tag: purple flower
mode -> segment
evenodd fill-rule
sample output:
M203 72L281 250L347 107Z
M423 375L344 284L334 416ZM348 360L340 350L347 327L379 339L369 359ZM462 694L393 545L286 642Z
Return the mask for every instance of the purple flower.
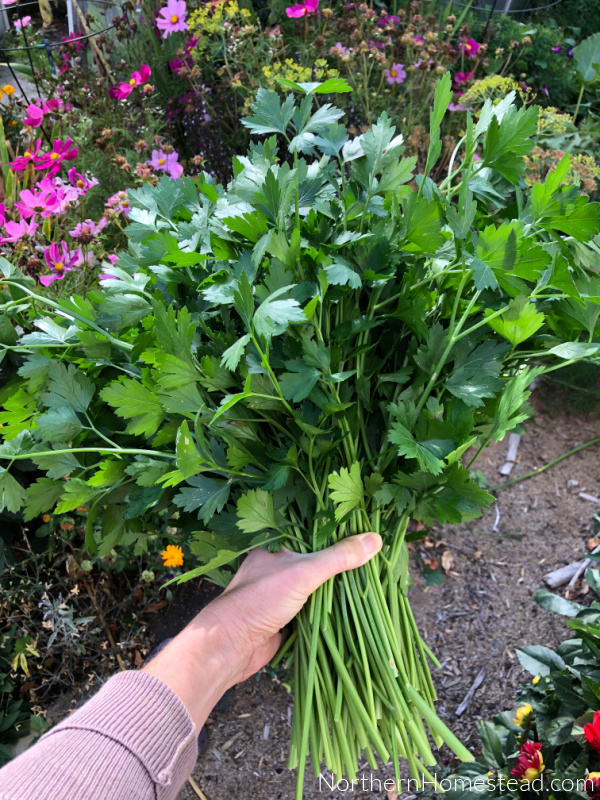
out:
M561 45L557 45L553 47L552 46L552 51L556 53L560 53L562 51L562 47Z
M549 92L548 88L546 84L545 83L542 87L542 90L546 96L549 96Z
M389 69L384 72L388 84L402 84L406 78L407 74L405 70L403 64L398 63L392 65Z
M573 58L573 48L571 47L569 47L566 54L568 58Z

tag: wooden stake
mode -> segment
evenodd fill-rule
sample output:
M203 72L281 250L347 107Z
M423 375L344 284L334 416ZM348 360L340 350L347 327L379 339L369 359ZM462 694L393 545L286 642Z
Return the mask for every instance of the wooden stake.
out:
M193 778L190 776L188 779L189 784L200 799L201 800L207 800L207 798Z
M110 81L114 84L114 80L108 63L95 41L94 37L91 37L89 41L96 55L104 67ZM87 23L87 21L76 0L70 0L75 9L80 20L85 33L90 35L92 32Z

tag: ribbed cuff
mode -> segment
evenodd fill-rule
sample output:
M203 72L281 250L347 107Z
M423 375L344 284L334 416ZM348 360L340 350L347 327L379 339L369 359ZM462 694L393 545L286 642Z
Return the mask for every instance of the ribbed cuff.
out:
M172 798L192 771L197 757L197 739L194 725L182 701L170 688L153 675L139 671L124 671L110 678L102 689L81 708L42 737L46 739L61 731L70 730L83 730L98 733L113 740L129 750L141 763L157 787L157 800Z

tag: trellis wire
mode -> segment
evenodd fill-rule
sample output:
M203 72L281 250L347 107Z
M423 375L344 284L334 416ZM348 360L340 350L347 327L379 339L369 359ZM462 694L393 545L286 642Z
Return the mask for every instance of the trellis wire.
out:
M60 42L49 43L45 44L34 45L27 47L0 48L0 53L12 52L30 50L49 49L72 44L84 40L92 38L108 31L116 27L116 25L112 24L101 30L72 39L70 38Z

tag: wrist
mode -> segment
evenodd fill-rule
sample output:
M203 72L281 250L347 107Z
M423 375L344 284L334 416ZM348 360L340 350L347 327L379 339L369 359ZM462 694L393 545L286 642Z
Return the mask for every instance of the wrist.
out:
M172 689L179 697L186 707L199 733L212 709L227 689L235 683L235 663L230 660L227 649L223 644L222 632L216 620L212 619L210 614L201 612L173 641L146 666L142 669L152 674Z

